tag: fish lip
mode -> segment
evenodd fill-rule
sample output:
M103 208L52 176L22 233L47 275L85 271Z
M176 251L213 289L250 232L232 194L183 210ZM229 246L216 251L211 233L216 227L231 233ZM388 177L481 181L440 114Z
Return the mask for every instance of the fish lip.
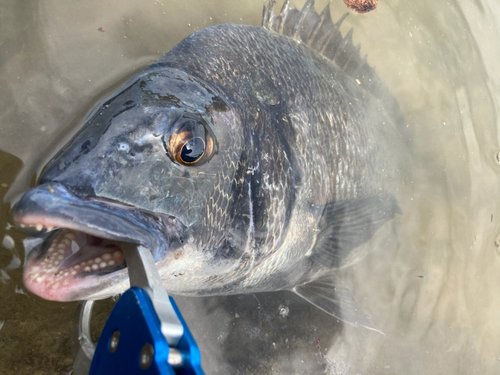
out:
M90 198L83 199L75 196L61 183L53 182L40 185L30 190L15 204L12 210L12 217L17 226L30 235L39 235L51 227L61 227L79 231L102 238L131 243L144 246L151 250L154 257L158 258L160 254L168 250L168 240L165 236L165 227L168 223L168 219L151 213L146 213L142 210L113 201Z
M62 183L50 182L31 189L13 206L12 215L14 222L25 232L46 241L53 228L65 228L112 241L134 243L151 249L156 262L169 250L169 237L177 234L182 230L181 225L175 218L148 212L113 201L103 200L99 198L80 198L73 195ZM67 286L54 289L45 286L41 283L33 283L31 277L37 273L32 268L37 265L41 246L36 246L29 252L25 265L23 275L24 283L29 290L45 299L63 301L106 298L124 291L129 286L128 271L124 268L113 270L107 274L92 273L72 280Z
M24 270L23 275L23 282L25 286L29 291L42 298L47 300L65 302L79 300L97 300L111 297L118 294L122 293L130 287L128 272L125 267L107 274L108 275L92 275L81 278L73 279L69 286L61 285L57 288L53 289L48 285L41 283L33 283L33 277L37 272ZM57 283L53 281L52 285Z

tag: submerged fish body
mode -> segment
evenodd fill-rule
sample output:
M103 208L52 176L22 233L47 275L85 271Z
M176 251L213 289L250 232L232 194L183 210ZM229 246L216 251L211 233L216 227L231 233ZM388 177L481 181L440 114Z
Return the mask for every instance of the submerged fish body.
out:
M210 27L194 33L95 107L80 130L46 167L39 186L27 192L12 210L15 222L45 241L31 251L23 274L27 288L45 298L56 300L95 299L119 293L129 285L121 246L128 242L150 247L168 293L198 296L290 289L329 313L349 323L370 326L369 318L354 308L354 299L336 276L334 270L355 263L367 253L362 245L399 211L396 195L401 188L408 153L402 134L404 120L398 106L347 36L343 39L327 8L321 15L315 14L311 0L299 12L286 3L280 15L274 15L272 2L265 6L263 27L227 24Z

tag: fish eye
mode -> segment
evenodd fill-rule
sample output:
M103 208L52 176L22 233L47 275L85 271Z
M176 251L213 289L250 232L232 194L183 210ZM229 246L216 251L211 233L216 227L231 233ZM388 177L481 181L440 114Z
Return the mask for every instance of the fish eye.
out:
M168 145L168 152L171 158L178 163L185 166L194 166L201 165L208 161L212 157L216 150L216 145L215 138L208 125L201 117L195 117L195 115L189 115L185 114L174 126Z
M185 143L181 150L180 157L183 162L187 164L194 163L202 157L204 153L205 149L205 142L199 137L197 137L192 139Z

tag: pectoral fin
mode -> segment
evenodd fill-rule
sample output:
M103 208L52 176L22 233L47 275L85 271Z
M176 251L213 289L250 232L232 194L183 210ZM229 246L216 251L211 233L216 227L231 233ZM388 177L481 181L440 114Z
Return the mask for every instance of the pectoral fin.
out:
M390 195L375 196L339 202L334 203L326 206L320 224L320 228L321 232L318 234L317 241L309 257L313 261L330 268L338 268L346 264L353 263L350 260L352 250L371 239L375 232L385 223L393 218L396 213L401 213L396 200Z
M375 328L373 323L367 314L363 310L359 308L354 297L348 289L334 276L327 276L306 284L295 287L293 291L301 297L331 315L344 322L354 326L360 325L372 330L383 333Z

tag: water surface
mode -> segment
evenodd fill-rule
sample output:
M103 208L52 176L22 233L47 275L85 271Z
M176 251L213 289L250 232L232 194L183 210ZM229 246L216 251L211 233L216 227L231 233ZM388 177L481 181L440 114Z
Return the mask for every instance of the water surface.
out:
M287 292L221 297L176 299L202 351L203 365L207 373L408 374L496 374L500 372L500 282L499 235L500 147L498 127L500 112L500 5L494 0L436 2L382 0L375 12L361 15L351 13L343 25L343 33L354 27L354 39L401 106L412 138L413 178L400 205L403 212L394 245L374 252L363 261L344 271L345 281L385 335L344 324ZM74 134L75 127L97 99L152 62L197 29L225 22L259 25L263 1L182 1L176 2L144 1L140 3L109 1L64 2L51 0L36 2L1 2L0 7L0 128L0 263L0 373L48 374L69 372L72 364L71 340L73 316L78 304L46 302L26 291L22 284L23 234L11 225L9 202L32 185L45 163ZM98 310L95 337L113 301L107 301ZM342 0L335 0L331 6L333 20L347 12ZM326 2L318 2L317 9L322 9Z

